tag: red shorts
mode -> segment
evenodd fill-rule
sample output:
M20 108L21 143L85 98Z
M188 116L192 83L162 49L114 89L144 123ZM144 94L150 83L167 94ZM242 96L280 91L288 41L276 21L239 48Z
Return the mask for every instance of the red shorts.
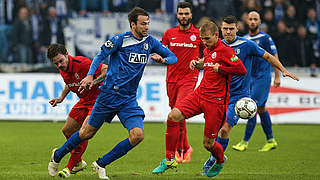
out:
M89 117L90 115L94 104L84 104L81 102L77 102L79 103L75 104L69 113L69 117L70 117L77 121L78 123L82 124L88 115Z
M169 106L172 108L180 101L184 98L186 97L193 92L196 85L197 81L190 81L186 82L167 82L166 85L167 91L167 95L169 99Z
M209 138L216 138L218 135L219 130L221 129L226 120L226 115L227 105L223 104L219 104L211 102L209 102L199 98L195 93L193 93L188 96L179 102L175 107L179 109L184 115L187 118L189 118L199 114L204 113L205 123L204 135Z

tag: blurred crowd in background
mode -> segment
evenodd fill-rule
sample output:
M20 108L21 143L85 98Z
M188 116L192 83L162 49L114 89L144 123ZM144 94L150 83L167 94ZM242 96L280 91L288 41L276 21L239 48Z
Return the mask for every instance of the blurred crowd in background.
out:
M46 49L52 43L58 43L65 44L65 38L63 29L67 26L70 19L81 16L85 17L92 13L99 13L104 16L108 17L111 13L128 12L135 6L142 7L151 13L164 14L175 16L177 3L182 0L0 0L0 63L5 64L19 63L39 65L51 65L50 61L46 59ZM280 59L285 66L289 66L297 68L302 67L309 67L311 70L311 76L316 76L315 72L320 63L320 0L184 0L191 2L193 6L193 24L197 26L202 22L208 20L214 20L218 25L222 17L232 14L237 17L239 21L239 31L238 35L242 36L248 32L245 20L248 12L255 10L260 13L262 20L261 29L271 35L277 46ZM172 26L176 26L175 22Z

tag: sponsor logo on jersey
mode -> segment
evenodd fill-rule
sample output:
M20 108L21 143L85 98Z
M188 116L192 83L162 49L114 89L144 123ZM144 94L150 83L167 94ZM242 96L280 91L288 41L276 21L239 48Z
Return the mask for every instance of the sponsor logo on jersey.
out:
M196 39L197 39L195 35L194 34L190 36L190 40L192 41L196 41Z
M204 68L205 66L212 67L214 66L213 62L206 62L208 63L204 63Z
M78 79L80 78L78 74L77 73L74 74L77 80Z
M234 55L229 59L233 62L238 60L238 57L235 55Z
M109 40L105 42L104 45L108 50L112 49L114 46L113 42Z
M184 47L197 48L197 45L195 45L191 43L187 44L189 43L176 43L170 42L170 46L174 47L172 46L179 47Z
M144 45L143 45L145 50L147 51L149 47L148 48L148 43L144 43Z
M213 52L212 55L212 59L215 59L216 57L216 52Z
M80 82L75 82L77 83L71 83L66 85L70 88L71 87L77 86L80 86Z
M147 56L148 55L144 54L130 53L129 60L130 63L135 63L146 64L147 62Z

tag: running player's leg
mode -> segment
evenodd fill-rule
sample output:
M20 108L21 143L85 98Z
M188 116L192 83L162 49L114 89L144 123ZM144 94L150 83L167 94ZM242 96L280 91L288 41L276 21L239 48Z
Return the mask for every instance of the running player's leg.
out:
M209 168L206 174L208 177L212 177L218 175L222 168L224 164L224 151L222 146L217 142L215 140L218 135L219 130L222 128L225 122L226 117L227 105L221 104L210 103L206 102L202 108L203 110L204 108L205 125L204 136L203 144L205 148L209 151L216 160L212 167Z
M63 129L62 130L65 135L67 138L67 139L73 134L80 129L81 126L87 117L89 118L88 114L91 110L91 107L90 110L87 108L78 108L74 107L70 112L65 125ZM88 140L84 140L86 141L81 142L78 147L71 151L69 160L67 166L67 167L69 170L71 172L75 165L76 165L81 162L82 162L82 155L85 151L88 143Z
M187 135L186 120L182 120L179 125L180 127L180 137L178 143L181 146L177 147L180 148L182 151L182 158L181 162L186 163L190 162L191 158L191 155L193 151L192 147L189 145ZM196 85L196 82L185 82L178 84L177 96L176 103L177 103L185 98L190 94L192 94Z
M129 137L120 142L110 151L101 158L100 159L96 161L99 166L104 168L107 165L118 159L126 154L134 147L140 143L144 138L143 121L145 114L144 116L144 111L139 107L137 101L133 101L121 107L121 108L118 113L118 116L123 126L127 129L129 133Z
M174 109L169 113L167 122L166 141L166 158L162 160L159 166L153 170L153 173L161 173L170 168L174 167L178 166L177 165L176 161L174 157L175 157L176 146L179 134L179 122L185 119L185 118L189 118L199 114L201 113L201 107L200 109L199 99L195 94L194 92L187 97L178 103Z

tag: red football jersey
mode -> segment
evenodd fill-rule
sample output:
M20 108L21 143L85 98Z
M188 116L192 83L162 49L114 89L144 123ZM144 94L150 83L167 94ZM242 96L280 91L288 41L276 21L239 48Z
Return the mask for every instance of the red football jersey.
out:
M69 88L72 92L76 93L80 100L83 104L94 104L95 101L97 97L100 92L99 87L98 85L93 86L91 90L86 90L82 93L81 94L77 91L80 85L80 81L87 76L90 66L92 62L91 60L85 57L78 56L74 57L68 55L69 61L68 69L67 72L61 71L60 69L60 73L64 81ZM100 65L95 74L94 73L94 78L98 77L101 73L101 69L102 65L101 63Z
M204 64L204 71L203 78L199 86L195 91L195 92L200 98L204 100L221 104L228 104L230 99L229 85L233 75L246 75L246 70L242 62L236 55L232 48L218 39L218 41L212 48L204 50L204 57L205 55ZM215 63L219 63L220 65L217 72L214 71L213 67Z
M190 61L194 59L195 61L200 55L200 47L204 50L204 46L199 36L199 29L194 27L191 23L191 27L187 30L180 30L179 25L176 27L168 29L164 34L162 39L162 43L168 47L176 56L178 59L177 63L171 65L167 65L167 73L166 82L176 82L180 80L187 81L198 81L199 71L196 69L192 71L189 67Z

